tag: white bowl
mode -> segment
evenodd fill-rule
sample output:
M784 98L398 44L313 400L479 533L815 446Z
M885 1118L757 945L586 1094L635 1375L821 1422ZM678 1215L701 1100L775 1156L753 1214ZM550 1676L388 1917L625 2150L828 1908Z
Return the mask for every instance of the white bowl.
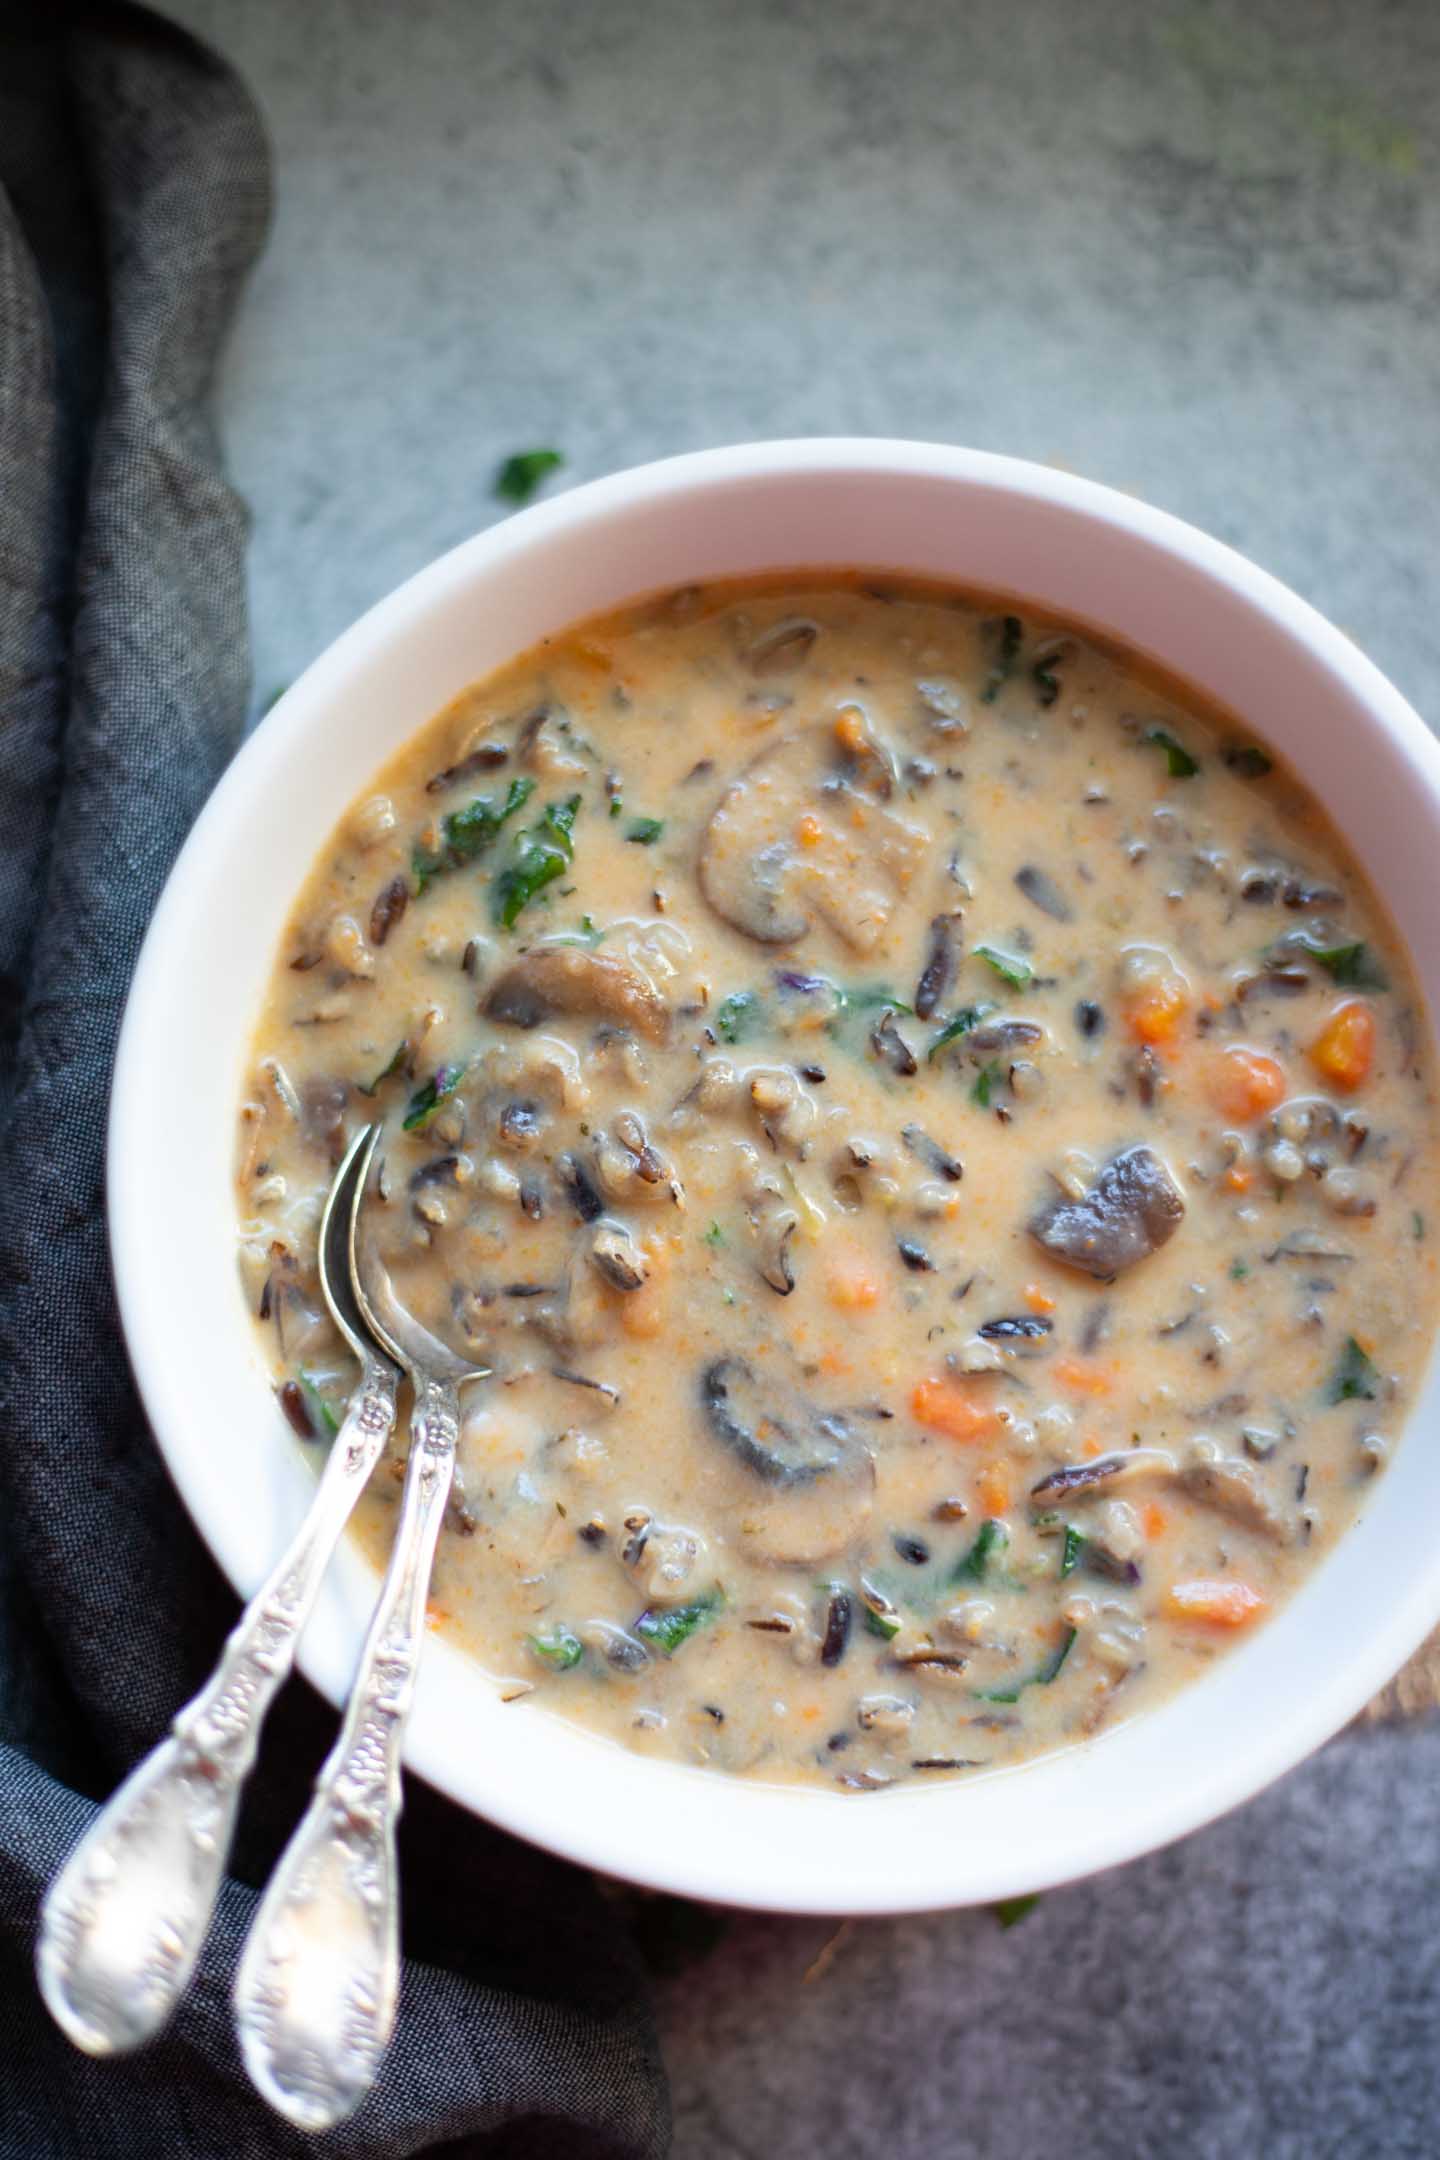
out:
M284 920L321 840L387 754L466 684L569 621L658 587L777 568L862 565L986 586L1116 634L1234 708L1295 761L1344 830L1408 939L1433 1009L1440 986L1434 871L1440 856L1440 751L1412 709L1347 639L1277 581L1190 527L1110 490L1034 465L946 447L882 441L815 440L736 447L648 466L562 495L456 548L373 609L313 665L261 725L214 793L174 869L145 943L120 1040L110 1130L109 1193L113 1257L124 1328L146 1408L182 1498L238 1592L251 1593L308 1504L313 1480L278 1410L237 1281L232 1183L236 1108L249 1035ZM1210 1820L1280 1776L1360 1709L1440 1620L1440 1451L1428 1443L1440 1401L1433 1366L1414 1423L1361 1520L1276 1618L1168 1705L1098 1739L1012 1770L874 1797L768 1786L634 1756L528 1703L504 1707L478 1667L440 1638L428 1643L407 1748L411 1768L494 1823L601 1871L699 1898L794 1912L894 1912L1000 1899L1129 1860ZM344 1696L375 1582L363 1560L346 1550L303 1643L301 1668L333 1702Z

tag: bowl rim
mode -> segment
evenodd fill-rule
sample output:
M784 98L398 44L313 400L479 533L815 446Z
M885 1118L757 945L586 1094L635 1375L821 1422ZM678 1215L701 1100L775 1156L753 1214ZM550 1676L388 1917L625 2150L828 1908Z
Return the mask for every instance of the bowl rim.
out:
M140 951L117 1046L108 1128L106 1179L112 1263L119 1314L143 1406L172 1478L214 1558L241 1595L251 1595L262 1574L252 1525L201 1460L182 1401L167 1380L164 1330L143 1168L154 1116L146 1095L166 1016L168 971L187 913L201 900L206 851L225 840L235 804L281 774L296 743L340 690L439 606L527 549L538 561L545 548L642 503L661 506L713 490L847 475L867 480L936 480L1017 497L1126 534L1144 550L1228 592L1302 650L1353 704L1403 768L1440 843L1440 748L1412 707L1350 640L1279 580L1181 519L1091 480L993 453L881 438L815 438L733 445L658 461L588 483L492 526L443 554L369 609L312 663L244 743L201 812L168 878ZM823 1882L806 1877L806 1843L827 1810L860 1808L861 1800L812 1788L761 1785L625 1753L556 1718L565 1744L534 1751L544 1774L608 1776L594 1749L619 1756L637 1792L653 1781L713 1833L710 1846L683 1837L654 1852L610 1815L597 1825L564 1794L538 1792L534 1775L513 1791L501 1776L462 1761L449 1724L427 1713L427 1671L456 1662L486 1688L480 1668L444 1643L428 1644L405 1759L412 1771L501 1827L607 1874L711 1901L793 1913L902 1913L976 1902L1049 1887L1157 1849L1248 1800L1337 1731L1405 1661L1440 1617L1440 1540L1433 1556L1387 1587L1388 1611L1322 1684L1282 1706L1227 1757L1168 1789L1158 1769L1126 1823L1087 1821L1044 1858L1031 1849L942 1865L924 1838L925 1866L907 1859L903 1834L889 1870L830 1870ZM354 1567L302 1641L298 1667L333 1704L344 1698L365 1579ZM1082 1765L1113 1746L1118 1735L1080 1743L947 1792L979 1793L1043 1776L1061 1809ZM888 1833L940 1798L940 1786L868 1798ZM1185 1753L1174 1715L1201 1682L1121 1730L1144 1726ZM783 1852L746 1855L746 1839L779 1831ZM1285 1609L1292 1614L1334 1564L1328 1555ZM732 1813L749 1826L737 1839L712 1839L716 1823ZM1228 1670L1252 1655L1248 1644L1222 1661ZM1255 1641L1284 1624L1282 1612Z

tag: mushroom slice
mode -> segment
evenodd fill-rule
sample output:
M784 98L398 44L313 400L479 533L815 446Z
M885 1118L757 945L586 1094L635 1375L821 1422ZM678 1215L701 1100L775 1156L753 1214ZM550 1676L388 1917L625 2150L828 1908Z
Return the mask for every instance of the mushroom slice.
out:
M572 946L554 945L537 947L506 969L491 987L483 1008L489 1017L528 1030L559 1014L591 1014L632 1030L659 1044L668 1040L671 1013L662 999L634 968L615 958Z
M1194 1500L1225 1515L1238 1524L1280 1543L1289 1542L1290 1529L1267 1495L1255 1470L1241 1459L1225 1456L1215 1442L1198 1438L1180 1475L1180 1484Z
M1118 1153L1105 1163L1088 1191L1078 1200L1061 1193L1029 1221L1029 1234L1049 1256L1105 1282L1167 1243L1184 1215L1184 1199L1165 1164L1146 1146L1135 1146Z
M855 952L868 952L884 933L897 901L909 885L925 853L925 835L883 807L846 778L846 763L831 729L816 726L787 736L761 753L734 781L711 816L700 850L697 878L708 904L729 924L762 944L793 944L821 917ZM806 840L798 838L803 817Z
M590 1258L597 1271L614 1289L627 1294L640 1290L647 1280L650 1270L648 1258L624 1225L602 1221L595 1226L590 1247Z
M745 1359L728 1355L710 1363L701 1375L700 1398L710 1430L748 1470L770 1485L788 1488L811 1485L830 1474L852 1470L866 1452L842 1413L823 1411L778 1380L759 1377Z

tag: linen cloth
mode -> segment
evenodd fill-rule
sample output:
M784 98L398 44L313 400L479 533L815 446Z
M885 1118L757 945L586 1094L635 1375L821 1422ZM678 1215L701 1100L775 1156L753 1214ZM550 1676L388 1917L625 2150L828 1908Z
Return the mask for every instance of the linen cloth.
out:
M94 1809L208 1672L235 1606L184 1514L141 1417L117 1329L103 1226L102 1155L112 1052L136 949L171 861L241 732L248 690L242 506L222 476L205 407L219 347L269 217L268 154L253 106L233 75L193 39L137 7L0 7L0 1908L0 2155L5 2160L235 2160L316 2153L357 2160L436 2152L495 2160L640 2160L666 2150L669 2115L642 1975L625 1927L588 1878L488 1829L412 1783L401 1836L406 1958L399 2027L378 2088L352 2122L320 2141L289 2130L249 2090L230 2029L228 1987L256 1894L334 1731L334 1715L296 1682L274 1711L215 1926L191 1992L169 2033L132 2058L96 2064L70 2048L42 2011L31 1970L39 1898ZM216 1406L196 1404L221 1446L236 1444ZM184 1065L154 1074L157 1116Z

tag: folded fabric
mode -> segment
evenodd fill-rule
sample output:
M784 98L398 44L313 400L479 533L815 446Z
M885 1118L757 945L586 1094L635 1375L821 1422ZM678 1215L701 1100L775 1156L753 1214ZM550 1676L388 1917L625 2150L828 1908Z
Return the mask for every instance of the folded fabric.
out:
M399 2028L378 2088L353 2121L322 2141L300 2136L267 2112L246 2084L230 2026L228 1987L259 1884L300 1810L335 1720L298 1682L276 1708L201 1971L170 2032L134 2058L98 2064L72 2050L42 2012L32 1973L37 1907L50 1877L103 1798L206 1675L235 1605L179 1506L134 1396L116 1323L103 1223L102 1152L113 1045L140 937L184 834L239 738L247 691L242 508L222 476L205 408L219 345L267 224L269 168L260 124L241 84L189 36L136 7L41 7L0 19L0 2147L2 2160L159 2160L323 2152L342 2160L444 2151L535 2160L662 2154L668 2109L642 1980L628 1933L588 1878L494 1832L413 1784L401 1835L406 1959ZM196 1403L218 1449L243 1447L219 1405ZM156 1116L183 1068L154 1073Z

